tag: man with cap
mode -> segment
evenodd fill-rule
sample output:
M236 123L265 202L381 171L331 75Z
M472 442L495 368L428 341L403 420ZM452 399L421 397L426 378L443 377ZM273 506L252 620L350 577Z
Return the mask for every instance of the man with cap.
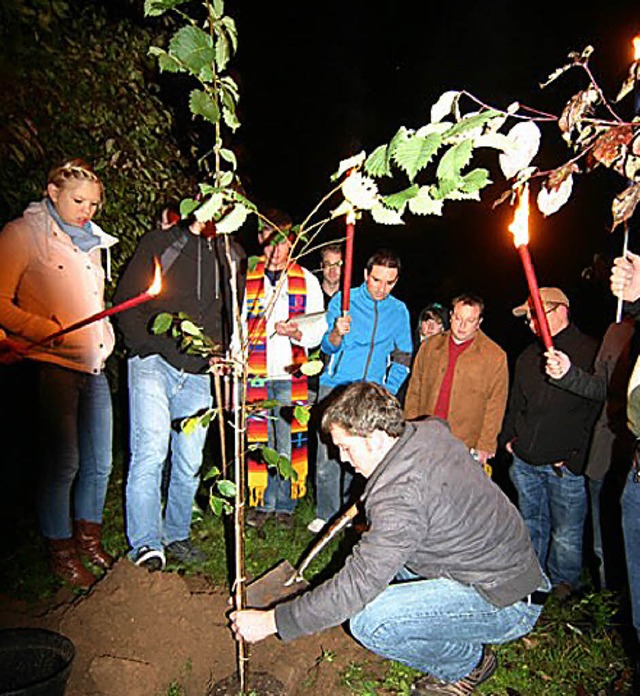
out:
M552 353L545 355L545 347L539 339L540 331L529 299L512 310L515 317L523 317L538 338L522 352L516 362L511 393L499 441L513 457L510 477L517 491L519 508L529 529L534 547L542 566L546 571L558 596L566 597L579 587L582 564L582 540L587 504L586 490L583 473L591 432L601 404L600 399L585 398L564 389L553 379L556 366ZM540 288L540 294L555 348L568 356L573 364L585 371L590 371L597 351L597 340L585 335L571 322L569 300L563 291L557 288Z

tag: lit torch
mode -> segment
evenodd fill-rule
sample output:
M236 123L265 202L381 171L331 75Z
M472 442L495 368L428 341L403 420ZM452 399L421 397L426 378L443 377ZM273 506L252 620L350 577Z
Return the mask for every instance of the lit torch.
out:
M155 267L153 281L147 290L132 298L109 308L96 313L71 325L49 335L43 339L30 345L26 351L50 342L64 335L77 330L102 319L119 313L125 311L150 300L154 298L161 292L162 286L161 266L158 260L154 259Z
M553 342L546 314L544 310L536 277L528 247L529 190L526 184L519 195L518 205L516 208L513 221L509 228L514 237L514 244L520 256L529 289L530 303L534 312L534 319L546 349L553 349Z

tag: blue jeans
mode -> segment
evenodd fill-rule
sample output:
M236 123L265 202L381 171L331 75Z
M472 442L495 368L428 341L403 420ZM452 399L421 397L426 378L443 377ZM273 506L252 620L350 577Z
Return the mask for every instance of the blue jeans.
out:
M130 359L128 376L130 415L130 461L126 492L127 537L134 555L143 545L160 550L162 545L189 538L193 503L198 486L207 429L201 426L188 434L181 430L180 421L210 408L212 401L209 375L187 373L175 368L157 354L142 358L137 356ZM162 512L161 495L162 470L170 450L170 473L164 517Z
M38 510L41 532L48 539L69 539L72 535L71 518L101 523L103 510L112 463L112 406L109 384L104 373L90 374L68 369L43 362L39 368L38 386L44 463L39 485Z
M634 482L635 468L633 466L627 478L622 497L622 522L630 598L631 602L633 623L639 640L640 640L640 483Z
M533 466L514 455L510 475L518 495L518 506L528 528L534 548L540 563L554 586L564 581L573 587L579 587L582 567L582 553L584 526L587 507L587 497L584 477L572 473L564 465L560 470L563 476L558 476L552 465Z
M473 588L449 579L403 579L416 577L409 572L399 574L396 581L350 620L350 629L355 639L376 654L408 665L413 668L433 675L447 682L454 682L469 674L481 659L484 643L500 644L519 638L532 630L543 608L522 600L503 608L497 607L487 601Z
M334 517L348 500L347 494L353 477L350 471L333 454L335 450L329 435L318 430L315 482L316 502L316 516L326 521ZM331 388L321 385L319 386L318 401L322 409L322 403L332 392Z
M292 400L291 380L267 380L268 399L278 401L282 406L272 409L269 414L268 429L268 446L291 461L291 438ZM257 509L266 512L273 512L287 514L292 514L298 501L291 499L291 481L282 477L273 469L269 467L267 488L264 497L264 506Z

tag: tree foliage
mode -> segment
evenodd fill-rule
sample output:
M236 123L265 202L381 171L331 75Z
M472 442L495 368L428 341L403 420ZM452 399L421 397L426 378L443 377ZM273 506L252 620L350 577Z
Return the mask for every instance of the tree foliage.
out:
M105 185L105 204L96 221L121 240L114 250L114 283L121 264L132 254L139 236L152 227L164 202L192 191L194 185L187 162L180 152L172 133L172 115L159 98L159 88L154 81L155 65L147 56L149 45L159 38L148 28L142 29L123 19L116 21L107 17L101 6L68 0L21 0L15 3L5 0L2 9L4 49L0 66L3 83L3 98L0 108L0 194L2 223L20 214L28 202L41 197L48 169L54 164L71 156L82 156L94 165Z

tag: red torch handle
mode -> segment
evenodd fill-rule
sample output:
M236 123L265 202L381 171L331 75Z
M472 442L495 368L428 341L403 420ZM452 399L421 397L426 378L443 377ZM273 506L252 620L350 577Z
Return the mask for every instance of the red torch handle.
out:
M37 342L30 344L27 351L47 343L69 333L77 330L102 319L132 308L155 297L155 295L145 291L137 296L112 307L98 312L73 324L49 335Z
M548 350L553 348L553 342L548 322L547 316L544 310L536 277L529 251L527 245L518 245L517 250L520 256L529 288L529 293L533 303L537 323L540 330L541 337L546 348Z
M354 227L354 223L347 220L346 227L345 262L344 265L343 282L341 303L341 307L343 315L348 314L350 309L350 291L352 275L353 257Z

